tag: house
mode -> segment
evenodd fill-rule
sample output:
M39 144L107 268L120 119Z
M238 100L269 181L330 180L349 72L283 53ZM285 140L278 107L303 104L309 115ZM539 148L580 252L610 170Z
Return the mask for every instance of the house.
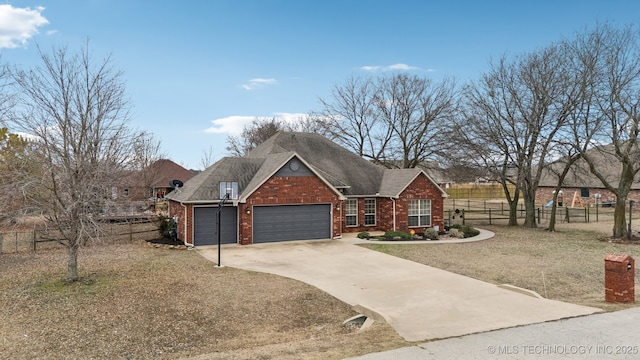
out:
M164 198L166 194L174 190L175 186L171 182L174 180L178 180L183 183L192 178L197 173L183 167L168 159L159 159L140 171L133 171L125 178L120 186L120 192L119 197L134 201L140 201L152 198L156 200Z
M243 157L230 157L224 158L186 182L184 186L167 195L170 215L178 220L178 238L185 243L193 246L218 244L218 210L220 210L220 243L247 244L294 240L340 238L343 233L351 232L396 230L422 232L428 228L443 229L443 200L446 194L422 169L388 169L371 163L318 134L291 132L279 132ZM228 202L224 199L228 193Z
M612 206L616 201L616 196L604 186L601 180L590 172L588 163L582 157L574 163L565 177L558 198L558 205L572 207L588 207L597 205L604 206ZM604 145L589 150L588 155L594 162L607 181L616 187L618 183L622 167L620 161L615 154L615 150L612 145ZM543 170L536 194L536 203L547 206L551 204L558 180L558 174L562 172L567 159L561 159L550 164ZM628 200L634 200L636 205L640 205L640 176L637 175L630 189Z

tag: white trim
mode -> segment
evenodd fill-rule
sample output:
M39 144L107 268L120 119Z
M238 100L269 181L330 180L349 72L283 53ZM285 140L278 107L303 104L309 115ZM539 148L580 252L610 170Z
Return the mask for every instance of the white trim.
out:
M359 226L358 221L358 198L349 198L345 200L345 227L357 227ZM349 209L348 202L349 202L354 200L355 204L355 215L350 215L349 215L348 211ZM349 217L350 216L352 217L355 216L356 222L355 220L355 224L351 225L347 225L347 217Z

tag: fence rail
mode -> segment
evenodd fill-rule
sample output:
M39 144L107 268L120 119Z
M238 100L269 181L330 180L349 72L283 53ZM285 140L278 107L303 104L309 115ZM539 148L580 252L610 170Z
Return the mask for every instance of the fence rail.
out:
M468 222L477 223L488 223L489 225L506 222L509 218L509 207L507 201L494 200L472 199L447 199L445 202L445 221L447 225L458 224L464 224ZM556 221L559 223L585 223L612 220L614 209L610 208L592 207L573 208L571 207L556 207ZM535 216L538 224L547 223L550 221L551 213L551 208L540 205L536 207ZM518 204L516 212L518 219L522 219L525 215L524 205L522 202Z
M64 241L59 231L50 229L34 228L34 229L18 231L0 231L0 254L9 253L35 252L39 250L63 246L62 242ZM130 242L136 239L148 240L158 236L158 228L155 221L147 220L142 221L110 223L101 225L93 240L101 242Z

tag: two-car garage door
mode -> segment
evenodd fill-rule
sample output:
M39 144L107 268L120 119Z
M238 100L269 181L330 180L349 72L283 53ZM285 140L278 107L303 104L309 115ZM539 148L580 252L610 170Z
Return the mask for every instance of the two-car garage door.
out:
M318 239L326 239L331 237L331 204L311 204L304 205L253 206L253 222L253 243L277 242L282 241ZM194 207L194 246L211 245L217 245L218 238L217 229L217 207ZM221 215L221 223L220 240L222 244L237 243L238 216L237 207L223 207Z
M320 239L326 239L331 237L331 205L327 204L315 204L311 205L290 205L268 206L253 206L253 243L259 243L297 240Z

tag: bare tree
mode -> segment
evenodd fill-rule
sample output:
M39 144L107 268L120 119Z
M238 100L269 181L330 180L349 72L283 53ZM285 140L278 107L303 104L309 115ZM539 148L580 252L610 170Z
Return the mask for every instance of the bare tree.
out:
M457 110L457 96L455 90L455 83L449 79L436 83L432 79L404 74L396 74L377 78L351 76L344 83L333 88L331 99L321 99L325 119L334 119L325 122L329 134L339 143L365 158L388 167L412 168L443 153L451 143L442 139L444 129L453 119Z
M522 191L525 207L525 227L536 227L535 214L535 196L543 169L549 161L548 156L553 146L556 135L565 124L572 104L565 94L573 88L563 69L562 63L563 53L558 46L552 45L538 51L519 56L512 60L504 57L496 64L491 64L490 70L484 75L479 83L468 86L465 93L468 103L469 115L458 129L466 139L465 143L471 154L484 162L494 173L504 188L510 207L510 225L517 225L516 211L520 192ZM509 189L509 184L513 185L515 189L512 195Z
M285 129L285 123L281 120L274 117L272 118L262 118L256 117L253 122L248 125L244 126L242 133L237 136L229 136L227 139L227 151L233 156L243 156L251 150L278 132Z
M162 158L167 157L161 151L161 141L151 133L145 131L141 131L132 138L132 146L133 150L132 155L128 162L129 169L133 170L134 175L129 179L131 187L142 186L145 196L153 196L154 183L158 176L158 167L151 166Z
M386 127L392 129L392 137L384 152L388 164L388 160L395 162L397 167L406 168L413 168L429 159L433 159L444 154L451 144L445 137L449 126L455 117L458 108L454 82L450 78L435 84L431 79L403 74L398 74L391 77L381 79L379 83L379 91L376 96L376 102L378 113Z
M265 118L257 117L249 124L244 126L241 134L237 136L231 136L227 137L227 145L226 149L231 156L243 156L251 150L275 134L280 131L292 131L311 132L326 135L326 121L322 116L315 114L308 114L288 122L283 119L274 117L270 118Z
M61 241L68 249L67 282L78 281L78 250L84 243L98 234L98 217L103 204L111 197L111 191L131 155L131 136L127 127L129 116L129 106L121 73L111 68L111 58L107 57L100 61L94 61L87 42L77 54L71 54L66 47L53 48L50 55L39 49L42 64L29 70L15 69L13 75L20 97L19 110L11 122L13 128L31 135L39 149L40 158L34 158L38 163L42 176L24 184L29 200L40 207L49 221L62 235Z
M571 56L576 68L583 74L591 90L585 97L580 113L573 120L572 125L575 137L575 144L585 144L577 148L587 163L591 171L616 198L613 233L614 237L631 236L626 224L625 211L628 196L635 178L640 170L640 146L638 136L640 125L640 40L637 28L631 27L617 29L605 24L577 36L569 45L572 51Z
M335 141L359 155L376 163L381 163L385 152L393 134L393 130L389 123L383 121L380 115L377 102L380 101L378 86L372 78L351 75L343 84L333 86L332 99L319 99L324 108L321 113L327 120L327 131Z
M200 166L202 170L206 169L214 163L214 150L213 146L210 145L207 149L203 151L200 162Z

